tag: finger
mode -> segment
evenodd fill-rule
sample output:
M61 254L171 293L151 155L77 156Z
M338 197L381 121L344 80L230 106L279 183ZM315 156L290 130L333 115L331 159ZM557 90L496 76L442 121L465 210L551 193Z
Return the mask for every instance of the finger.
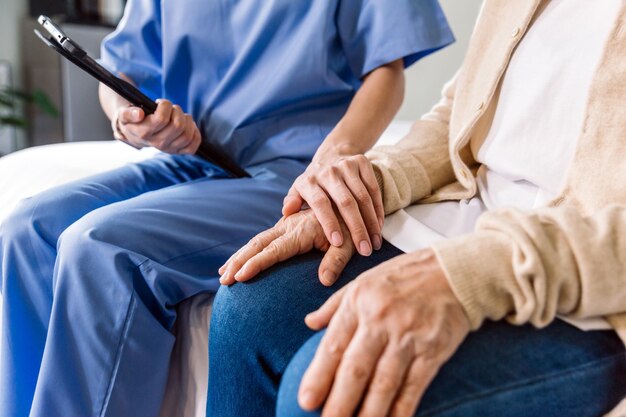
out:
M224 272L220 279L220 283L223 285L231 285L235 283L235 279L234 276L249 259L260 252L274 240L282 234L282 230L278 230L277 226L261 233L254 238L231 257L224 266L226 267Z
M170 101L162 99L157 100L157 104L158 103L156 111L145 119L151 124L152 132L155 134L161 131L167 127L170 123L173 111L173 105Z
M412 361L412 354L411 350L408 346L388 345L385 351L378 362L375 372L370 382L359 412L358 417L374 416L381 415L387 416L401 387Z
M314 330L320 330L327 326L339 308L342 302L346 292L350 285L350 283L335 293L317 310L309 314L305 318L305 322L310 329Z
M283 203L282 214L286 217L296 213L300 211L304 203L304 201L297 191L292 187L284 199Z
M158 149L169 153L171 143L176 139L185 133L187 123L185 115L179 106L175 105L172 109L171 119L167 127L154 136L150 140L154 147L158 148Z
M195 154L198 150L200 146L202 141L202 137L200 132L194 122L194 131L192 140L190 141L188 145L179 151L180 154Z
M330 199L326 192L317 184L308 184L307 186L296 189L302 197L308 204L313 211L324 232L327 239L332 245L338 247L343 244L343 236L338 218L334 210Z
M360 176L368 191L372 199L373 205L376 212L380 227L382 230L385 214L382 195L378 182L375 175L373 166L366 156L358 159Z
M392 407L390 417L413 417L426 390L434 378L438 370L428 359L421 358L417 358L410 367L405 380L397 397Z
M118 116L119 123L124 124L128 124L130 123L134 124L141 123L144 119L145 115L144 111L140 108L136 107L126 107L118 110Z
M167 152L173 154L179 154L181 150L187 148L192 141L194 136L195 130L195 123L190 115L184 115L185 121L185 128L182 134L176 138L167 145Z
M321 417L332 416L352 416L364 395L371 377L374 373L378 361L386 346L385 334L379 333L374 333L370 330L366 330L366 326L359 327L344 354L337 370L330 393L327 398Z
M319 278L321 283L326 286L331 286L335 283L354 254L354 246L350 240L340 247L330 246L328 250L325 254L320 264L318 272Z
M348 188L341 178L333 178L330 185L324 188L335 203L350 233L352 239L358 252L363 256L367 256L371 255L372 249L370 239L357 202Z
M355 167L355 171L350 175L344 175L344 180L349 190L355 197L362 217L373 247L375 250L379 250L382 246L381 226L369 192L363 183L359 175L358 167Z
M236 281L240 282L244 282L249 280L261 272L280 262L299 254L299 246L295 240L295 236L292 234L281 236L274 240L262 251L247 261L244 265L234 276Z
M167 147L166 152L174 155L181 154L183 149L187 148L193 139L184 133L178 137L171 142Z
M314 410L320 407L323 403L331 389L334 378L344 353L353 337L357 327L357 323L351 312L345 307L335 318L322 339L314 357L302 380L298 395L298 401L301 407L306 410Z

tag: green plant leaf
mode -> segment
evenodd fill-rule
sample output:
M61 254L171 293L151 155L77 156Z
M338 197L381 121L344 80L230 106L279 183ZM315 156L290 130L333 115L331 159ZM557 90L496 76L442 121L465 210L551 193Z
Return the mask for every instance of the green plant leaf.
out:
M52 102L44 92L40 90L35 90L32 96L34 103L45 113L53 117L59 117L59 112L55 105Z
M12 126L20 128L24 128L27 126L27 122L23 119L17 117L11 116L0 116L0 125L5 125Z
M7 88L1 91L9 97L23 101L27 102L31 102L34 100L33 95L23 91L14 89Z
M13 101L10 97L6 97L1 91L0 94L0 107L11 109L14 109L15 106Z

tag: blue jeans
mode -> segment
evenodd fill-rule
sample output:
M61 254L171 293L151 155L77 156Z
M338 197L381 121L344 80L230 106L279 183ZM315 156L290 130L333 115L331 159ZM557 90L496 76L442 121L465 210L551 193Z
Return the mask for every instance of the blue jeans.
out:
M422 417L557 416L597 417L613 408L626 394L626 352L623 344L613 331L584 332L557 319L547 328L539 330L529 326L516 327L503 322L488 322L478 331L471 334L453 357L442 369L423 397L416 416ZM253 282L220 289L214 305L210 339L210 382L207 415L216 417L271 416L275 414L280 417L319 416L319 412L309 413L300 410L296 401L297 390L302 376L313 356L323 332L315 334L304 325L304 316L318 307L333 293L366 270L402 252L385 242L382 249L368 258L357 257L351 261L338 283L333 288L327 288L318 283L316 272L322 255L314 252L290 260L264 273Z
M275 223L280 214L282 199L294 180L306 167L306 161L279 159L249 168L253 178L226 180L222 171L198 157L161 155L149 160L56 188L24 201L0 227L0 266L2 285L4 324L0 341L0 416L5 417L115 417L119 416L156 417L159 413L175 336L172 331L178 303L198 293L216 291L219 286L217 269L237 249L254 235Z

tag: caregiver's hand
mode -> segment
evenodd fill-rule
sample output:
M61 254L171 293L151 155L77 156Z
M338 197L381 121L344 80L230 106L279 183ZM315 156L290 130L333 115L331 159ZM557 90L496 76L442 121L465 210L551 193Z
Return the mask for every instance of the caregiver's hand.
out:
M453 293L433 251L430 249L397 257L366 272L334 295L318 310L306 317L306 324L315 331L329 326L315 356L302 381L299 392L299 403L306 410L314 410L324 405L322 417L381 416L412 417L422 396L442 365L449 359L470 331L469 323L460 304Z
M323 285L329 286L333 285L354 253L354 248L350 241L339 247L331 246L324 235L320 224L311 210L305 210L286 218L282 218L274 227L258 235L231 257L219 270L221 276L220 283L224 285L231 285L237 282L248 281L262 271L277 263L298 255L316 249L326 252L319 268L319 278Z
M364 155L341 157L318 158L316 157L303 174L297 178L284 200L283 207L283 216L289 216L298 212L305 203L312 209L321 224L327 240L337 247L344 243L344 234L340 226L340 221L333 207L335 207L345 223L354 244L360 254L368 257L373 249L378 250L383 245L381 232L384 219L384 211L381 192L377 183L371 163Z
M112 119L113 130L116 138L138 148L151 146L169 154L194 154L200 146L201 135L199 130L191 116L184 113L180 106L174 105L169 101L163 99L158 101L156 113L146 116L142 108L122 106L118 107Z

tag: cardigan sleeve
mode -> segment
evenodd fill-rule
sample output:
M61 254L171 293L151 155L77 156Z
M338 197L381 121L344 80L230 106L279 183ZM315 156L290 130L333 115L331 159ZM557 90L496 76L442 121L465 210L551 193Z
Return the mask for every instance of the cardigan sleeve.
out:
M475 330L487 319L496 320L506 318L514 324L531 323L538 327L547 326L558 314L575 318L607 317L612 324L623 323L626 310L626 205L612 205L591 215L584 215L572 207L547 208L529 213L511 209L499 210L485 214L478 222L476 232L435 245L435 249L452 287L463 306Z
M383 195L383 202L386 214L392 213L413 203L427 196L440 187L456 181L449 154L449 127L456 86L456 77L444 87L441 100L434 108L413 125L410 131L397 145L376 147L366 154L374 166L374 170Z

